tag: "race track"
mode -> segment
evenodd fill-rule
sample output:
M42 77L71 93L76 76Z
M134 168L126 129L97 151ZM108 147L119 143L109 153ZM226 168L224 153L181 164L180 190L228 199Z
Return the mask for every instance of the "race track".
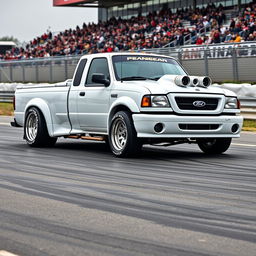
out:
M24 256L37 255L88 256L86 255L146 256L157 255L186 256L223 255L252 256L256 255L256 133L243 133L241 139L237 139L226 154L217 157L203 155L196 145L182 145L166 148L146 147L140 158L120 159L113 157L104 143L96 143L61 139L53 149L38 149L28 147L22 139L22 129L12 128L2 122L0 126L0 249Z

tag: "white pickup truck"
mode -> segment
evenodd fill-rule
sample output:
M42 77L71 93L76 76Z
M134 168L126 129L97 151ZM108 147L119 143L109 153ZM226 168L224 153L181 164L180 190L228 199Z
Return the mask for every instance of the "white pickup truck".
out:
M183 143L197 143L202 151L209 154L219 154L225 152L229 147L232 139L240 136L243 119L240 115L240 106L236 95L231 91L212 87L210 77L190 77L175 59L161 55L125 53L83 55L78 64L72 80L47 86L39 85L18 87L15 94L15 118L11 125L24 127L24 138L28 145L35 147L46 146L53 146L56 142L58 137L102 141L106 141L114 155L121 157L133 155L139 152L143 144L160 145L173 145Z

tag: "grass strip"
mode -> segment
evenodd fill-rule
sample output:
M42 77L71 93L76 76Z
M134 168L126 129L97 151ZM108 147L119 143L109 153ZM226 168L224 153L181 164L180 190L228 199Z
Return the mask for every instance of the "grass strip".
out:
M14 114L13 108L13 104L11 103L0 103L0 115L10 116Z
M256 131L256 120L244 120L243 129L245 131Z

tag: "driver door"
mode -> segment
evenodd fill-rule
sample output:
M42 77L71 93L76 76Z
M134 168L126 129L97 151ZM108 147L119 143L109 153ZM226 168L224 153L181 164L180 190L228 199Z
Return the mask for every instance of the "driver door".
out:
M110 79L109 67L107 58L95 58L91 61L85 84L83 87L82 85L78 94L77 105L77 110L79 123L81 129L87 132L92 132L107 133L107 122L109 107L110 91L110 87L111 86L107 87L103 84L94 83L92 80L92 75L96 73L101 73L105 75L105 78Z

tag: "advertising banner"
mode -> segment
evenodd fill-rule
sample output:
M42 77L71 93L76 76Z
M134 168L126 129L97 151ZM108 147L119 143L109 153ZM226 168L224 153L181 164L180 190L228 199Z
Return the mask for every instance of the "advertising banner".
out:
M83 3L87 1L83 0L53 0L53 6L63 6L71 4L79 3Z
M204 54L206 54L208 59L209 58L230 58L232 57L234 53L234 48L236 51L235 53L237 57L247 57L256 56L256 43L250 42L249 43L237 44L226 44L198 46L186 46L181 48L182 55L182 59L200 59L204 58Z

